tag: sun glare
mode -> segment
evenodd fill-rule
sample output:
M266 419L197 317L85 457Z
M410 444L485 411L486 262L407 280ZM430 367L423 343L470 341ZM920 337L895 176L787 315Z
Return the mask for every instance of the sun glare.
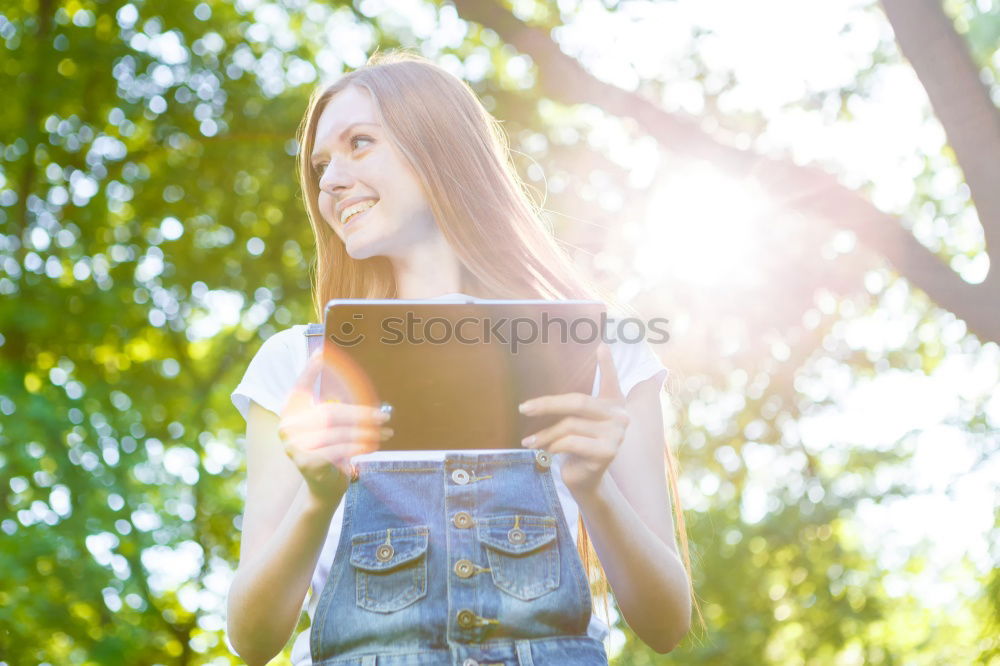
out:
M744 282L754 274L753 266L763 260L757 238L758 220L764 209L764 198L753 190L725 176L707 164L701 163L684 170L669 174L651 197L647 215L636 240L638 246L637 259L639 271L648 282L655 283L670 275L682 281L695 283L708 287L720 286L735 280Z

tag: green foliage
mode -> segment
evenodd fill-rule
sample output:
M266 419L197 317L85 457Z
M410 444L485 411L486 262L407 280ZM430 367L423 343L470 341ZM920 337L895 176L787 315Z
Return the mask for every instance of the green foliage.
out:
M2 109L3 241L6 276L0 279L4 363L2 367L3 451L0 468L5 496L1 553L5 583L0 591L0 657L12 663L203 663L213 657L236 661L224 644L224 593L228 574L238 558L241 460L235 441L243 426L223 388L234 386L260 341L284 323L308 319L307 226L302 224L294 171L294 132L311 86L304 80L292 86L284 75L313 57L303 46L282 50L247 37L254 18L228 4L148 3L40 3L36 11L5 10L0 26L12 58L4 57L2 84L17 98ZM170 565L169 577L150 574ZM243 316L225 320L225 308Z

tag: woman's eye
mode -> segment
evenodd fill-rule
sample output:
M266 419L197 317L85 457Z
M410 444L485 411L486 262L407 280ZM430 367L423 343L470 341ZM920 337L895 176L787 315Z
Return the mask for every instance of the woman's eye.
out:
M373 141L371 138L363 135L356 135L351 138L351 144L352 148L355 147L355 141L358 140Z
M350 142L352 148L356 148L355 142L360 140L361 141L375 142L372 138L362 135L356 135L351 137ZM322 162L314 165L315 170L318 178L322 177L329 162Z

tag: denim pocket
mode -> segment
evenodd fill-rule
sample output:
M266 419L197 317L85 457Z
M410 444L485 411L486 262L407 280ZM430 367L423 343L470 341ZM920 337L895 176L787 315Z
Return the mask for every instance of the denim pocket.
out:
M536 516L519 514L494 516L481 518L476 522L479 541L485 546L492 577L496 587L516 598L527 601L535 599L559 587L560 569L556 519L551 516Z
M426 525L386 529L353 535L350 562L355 569L357 606L370 611L386 613L400 610L426 596L427 590L426 580L427 568L426 553L428 545L429 529Z

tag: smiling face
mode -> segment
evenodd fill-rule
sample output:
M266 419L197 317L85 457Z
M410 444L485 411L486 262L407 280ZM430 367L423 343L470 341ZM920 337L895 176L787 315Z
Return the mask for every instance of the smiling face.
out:
M391 141L385 128L378 124L378 116L369 92L363 88L348 86L327 102L319 117L311 156L319 186L318 207L323 219L344 242L347 253L357 260L379 255L402 257L408 247L432 239L440 233L416 175ZM345 225L341 214L357 203L369 204L376 204L347 219Z

